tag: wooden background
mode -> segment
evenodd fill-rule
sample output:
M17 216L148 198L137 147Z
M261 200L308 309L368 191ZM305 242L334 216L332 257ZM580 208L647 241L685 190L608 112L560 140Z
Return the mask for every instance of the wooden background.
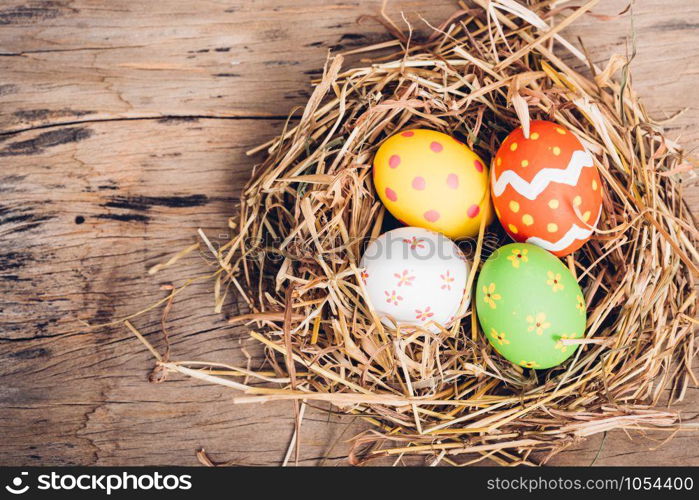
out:
M226 239L225 221L256 160L243 152L277 134L286 113L309 97L309 79L320 73L326 54L389 39L374 21L355 22L361 14L377 14L380 1L166 0L155 2L116 0L0 0L0 390L0 464L96 464L101 465L196 464L195 451L203 447L216 459L248 464L279 464L291 434L293 414L291 404L232 405L229 390L174 376L162 385L149 384L151 357L123 327L89 330L79 321L106 322L134 311L166 293L160 287L208 270L196 255L172 269L148 278L146 269L192 241L196 228L202 228L213 241ZM634 10L638 55L633 64L635 86L656 118L662 119L689 108L666 127L691 150L698 146L699 1L636 0ZM227 326L224 316L213 314L211 283L203 283L178 296L169 324L175 358L245 362L246 354L258 359L260 354L243 329ZM666 434L643 436L612 432L605 439L598 435L559 454L553 464L699 464L696 435L682 434L663 444ZM307 412L302 431L302 464L342 464L348 448L346 440L364 427L360 421L315 410ZM612 53L625 53L630 31L630 15L605 21L587 15L567 32L572 39L581 35L594 61L602 66ZM394 0L388 10L397 21L402 9L415 27L424 32L418 13L434 24L446 19L455 6L448 0ZM138 319L135 324L160 348L159 310ZM612 15L624 10L626 0L607 0L594 13ZM687 419L697 414L699 390L693 388L683 406ZM690 185L686 195L697 214L699 191Z

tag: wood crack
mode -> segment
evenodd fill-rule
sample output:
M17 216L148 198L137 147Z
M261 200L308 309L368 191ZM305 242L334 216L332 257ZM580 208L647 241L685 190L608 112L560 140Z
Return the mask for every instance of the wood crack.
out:
M160 114L151 116L131 117L97 118L93 119L77 120L50 123L0 132L0 136L10 136L33 131L53 128L87 124L111 122L140 121L152 120L195 121L200 119L215 120L231 120L238 121L247 120L272 121L285 120L289 117L286 115L236 115L226 116L206 114L186 115L165 115ZM296 117L292 117L291 120L296 120Z
M0 57L23 57L27 55L39 54L54 53L79 52L84 51L99 51L123 49L128 49L143 48L143 45L134 45L128 46L95 47L82 47L66 49L42 49L14 52L0 53Z

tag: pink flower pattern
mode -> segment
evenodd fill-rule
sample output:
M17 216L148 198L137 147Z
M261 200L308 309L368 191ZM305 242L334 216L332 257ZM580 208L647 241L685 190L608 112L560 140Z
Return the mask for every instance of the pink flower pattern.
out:
M440 278L442 279L443 283L440 288L442 289L451 290L451 283L455 282L454 281L454 277L450 275L450 271L448 269L445 274L440 274Z
M419 249L425 248L423 244L424 240L414 236L410 239L403 239L403 242L410 245L411 250L415 250L417 248L421 248Z
M369 275L367 271L366 270L362 270L364 271L361 271L360 276L364 284L365 284L366 286Z
M415 276L409 274L408 269L402 271L402 273L394 273L394 275L398 280L397 286L399 287L403 285L407 286L411 286Z
M430 305L423 310L417 309L415 310L416 314L416 319L419 321L426 321L430 318L434 316L434 314L431 310L431 309Z
M386 296L386 302L395 306L397 306L399 301L403 301L403 297L399 296L395 290L393 290L389 293L387 290L383 292Z

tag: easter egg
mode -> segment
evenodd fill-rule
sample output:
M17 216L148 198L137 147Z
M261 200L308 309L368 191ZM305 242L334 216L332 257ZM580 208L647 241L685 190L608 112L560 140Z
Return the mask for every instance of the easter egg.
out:
M544 369L558 365L573 355L578 346L564 343L565 339L581 338L584 334L586 322L586 308L582 292L575 278L559 259L540 247L524 243L515 243L500 247L487 259L479 275L476 292L476 309L481 326L490 343L497 352L511 362L527 368Z
M524 130L520 127L511 132L499 148L492 165L491 184L492 198L496 213L504 228L515 241L535 244L559 256L565 256L580 248L591 236L599 220L602 209L601 180L592 156L572 133L561 125L546 121L532 121L528 138L524 138Z
M403 131L388 138L380 147L375 156L373 166L374 181L377 192L383 203L391 214L406 225L434 230L455 239L477 235L481 219L486 212L491 219L492 210L486 210L486 204L490 203L487 195L488 183L488 172L484 162L468 147L454 138L436 131L420 129Z
M438 325L447 326L451 324L464 298L469 266L464 255L454 243L442 234L416 227L403 227L386 232L371 242L367 247L360 263L362 279L368 305L386 326L421 326L432 331L439 331Z

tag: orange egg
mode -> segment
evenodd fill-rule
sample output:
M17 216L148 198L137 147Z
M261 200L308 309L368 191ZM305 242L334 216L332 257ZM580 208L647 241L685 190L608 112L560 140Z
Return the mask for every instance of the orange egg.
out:
M520 127L511 132L501 145L493 161L491 172L491 194L496 213L503 227L515 241L535 244L560 257L570 254L581 247L591 236L599 220L602 209L601 180L591 154L583 146L576 136L564 127L550 121L531 121L529 138L524 138L524 130Z

